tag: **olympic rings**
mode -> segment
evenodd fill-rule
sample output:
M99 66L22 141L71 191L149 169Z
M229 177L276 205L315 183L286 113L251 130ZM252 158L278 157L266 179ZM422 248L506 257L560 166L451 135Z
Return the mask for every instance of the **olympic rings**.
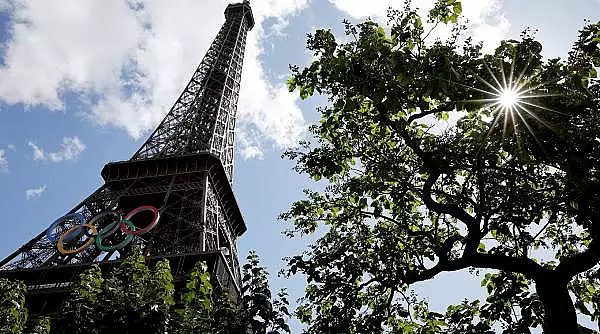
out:
M123 220L119 221L114 221L102 229L98 234L96 238L96 247L103 251L107 252L119 249L127 245L132 240L134 236L128 233L123 241L115 245L110 246L106 246L102 245L102 240L108 236L112 235L119 229L114 227L118 227L120 223L121 224L126 224L133 231L135 231L135 225L128 220Z
M46 236L49 241L56 243L60 237L57 235L52 235L53 230L59 226L59 224L64 222L70 219L77 219L79 223L75 226L84 224L85 218L81 213L71 213L73 214L68 214L54 221L46 231ZM66 242L76 237L79 233L74 234L68 238L64 239ZM77 231L80 232L81 230Z
M60 236L58 240L57 245L59 252L65 255L77 253L86 248L92 243L94 242L95 237L97 234L97 230L93 225L89 224L83 224L77 225L72 227ZM88 236L88 240L80 247L73 250L68 250L64 249L63 241L68 240L66 236L75 231L83 227L88 227L92 231L92 235Z
M124 221L120 224L122 232L128 235L138 235L146 233L154 228L160 219L160 215L158 211L155 207L151 206L142 206L135 209L128 213L124 219ZM131 218L137 214L144 211L149 211L153 212L154 216L152 222L142 229L138 230L133 229L133 230L129 229L127 224L124 222L130 222Z
M93 217L88 223L93 225L96 226L100 220L110 215L114 215L114 219L110 219L110 221L119 220L120 220L121 215L119 213L112 211L107 211L99 214ZM113 231L109 231L111 232L105 232L111 234L115 232Z
M112 211L103 212L93 217L86 224L84 215L81 213L72 213L61 217L52 223L46 231L46 238L50 241L56 244L59 252L64 255L78 253L93 244L101 251L109 252L123 248L128 244L137 236L148 232L156 226L160 218L160 213L158 209L152 206L146 205L131 210L123 219L119 213ZM137 229L130 219L137 214L144 211L151 211L154 215L150 223L144 229ZM87 235L87 240L80 246L74 249L65 249L65 242L74 241L81 237L85 227L92 233ZM124 240L114 245L104 245L102 241L120 230L125 236ZM112 214L112 222L104 227L98 232L96 226L100 225ZM61 235L61 228L64 232ZM82 238L79 242L83 242ZM63 230L69 227L66 231Z

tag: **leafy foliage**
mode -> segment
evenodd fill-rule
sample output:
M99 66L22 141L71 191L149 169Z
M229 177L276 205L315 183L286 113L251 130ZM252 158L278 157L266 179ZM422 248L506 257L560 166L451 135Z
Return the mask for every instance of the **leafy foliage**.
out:
M521 40L503 41L493 54L482 54L481 46L461 37L460 1L441 0L430 13L427 28L408 2L403 10L389 10L390 36L376 22L368 21L355 25L345 22L349 42L340 43L329 30L319 30L307 37L307 46L316 59L305 68L293 67L289 85L303 100L317 93L328 97L330 104L319 109L320 123L311 127L315 142L302 142L300 148L284 154L297 162L296 169L317 181L326 179L325 191L306 191L307 199L295 202L282 218L294 221L290 236L315 233L318 229L322 235L304 254L289 258L288 274L304 273L309 284L296 314L308 326L307 333L415 333L430 332L475 333L501 330L505 333L529 333L530 328L542 326L547 333L578 332L577 311L597 321L600 315L598 264L600 257L600 87L596 70L600 65L600 23L586 25L567 60L542 58L542 45L525 31ZM483 283L490 295L484 303L469 301L450 307L444 315L428 310L427 304L409 293L412 284L433 279L440 273L469 269L485 269ZM491 101L510 87L522 93L518 105L504 107ZM446 40L427 40L438 24L453 24L453 35ZM574 304L568 293L577 296Z
M97 312L102 306L102 298L101 300L102 286L104 281L99 266L93 266L81 274L70 296L66 301L61 312L63 316L59 319L56 327L59 333L63 332L80 333L100 333L102 320L101 313Z
M50 318L46 317L36 317L31 323L26 330L26 333L31 334L50 334L51 328L51 323Z
M159 261L152 270L147 267L141 247L136 246L122 262L105 277L98 266L94 265L81 274L70 295L62 306L59 316L51 321L49 317L38 317L28 322L25 304L25 285L0 278L0 293L3 304L0 333L50 333L51 327L55 333L174 333L248 334L248 330L257 334L270 334L291 333L285 319L289 317L287 295L283 290L274 300L269 289L267 272L254 251L248 257L249 263L244 266L242 298L234 298L227 292L211 283L211 276L205 263L199 262L189 272L183 289L176 292L168 260Z
M211 326L210 322L213 309L212 297L213 291L212 285L210 282L210 275L207 271L206 264L201 262L196 264L189 274L185 287L180 296L180 303L175 307L174 314L174 333L207 332Z
M14 282L0 277L0 333L21 333L25 326L28 313L25 304L25 298L26 286L21 282Z
M244 309L246 313L246 318L253 330L258 333L280 334L285 332L290 333L290 329L286 322L286 317L289 317L287 294L285 290L281 290L277 296L278 298L273 300L268 281L268 274L265 268L260 266L260 262L257 253L252 250L247 258L247 262L243 267L243 281L244 283L242 288Z
M122 333L164 333L168 328L169 324L171 307L174 303L174 289L168 260L159 261L153 270L148 270L140 247L134 247L130 255L104 279L99 268L94 266L83 273L71 296L67 301L62 314L66 315L59 320L57 329L66 333L107 333L116 331Z

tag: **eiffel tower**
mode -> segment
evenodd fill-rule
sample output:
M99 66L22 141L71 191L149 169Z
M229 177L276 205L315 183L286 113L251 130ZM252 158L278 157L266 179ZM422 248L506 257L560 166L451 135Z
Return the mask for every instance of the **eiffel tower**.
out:
M225 11L225 22L186 87L164 119L130 160L105 164L101 172L104 184L63 216L55 220L50 220L47 228L0 262L0 277L22 280L28 286L27 303L31 313L44 313L60 304L81 272L96 262L106 272L119 262L118 258L126 255L134 244L142 244L149 265L164 258L170 261L175 284L184 280L185 273L198 261L205 261L220 286L240 296L240 273L236 241L247 229L231 187L234 162L234 130L247 32L255 25L250 3L246 0L241 3L229 4Z

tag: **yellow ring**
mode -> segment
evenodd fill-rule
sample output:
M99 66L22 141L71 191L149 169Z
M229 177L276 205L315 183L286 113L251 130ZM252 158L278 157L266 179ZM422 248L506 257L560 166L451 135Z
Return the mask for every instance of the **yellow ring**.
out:
M89 224L82 224L80 225L76 225L72 227L68 230L62 234L57 242L57 247L60 253L64 255L72 254L77 253L86 248L93 243L97 234L97 229L93 225ZM89 237L85 244L78 248L73 250L65 250L63 247L63 241L67 235L73 232L77 229L82 227L87 227L93 232L93 236Z

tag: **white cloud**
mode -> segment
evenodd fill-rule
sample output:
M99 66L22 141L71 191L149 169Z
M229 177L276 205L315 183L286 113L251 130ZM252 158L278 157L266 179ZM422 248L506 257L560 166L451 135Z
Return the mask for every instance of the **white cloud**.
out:
M468 21L468 30L464 35L472 36L475 41L483 41L485 50L489 50L495 48L502 39L507 35L510 28L510 24L501 11L502 0L461 0L462 6L462 13ZM387 22L386 16L388 7L398 8L403 5L397 0L329 0L335 7L351 16L355 18L362 18L371 17L382 24ZM412 3L414 7L419 8L419 12L424 18L435 2L436 1L430 0L414 0ZM446 27L438 27L438 34L442 36L449 36L450 30Z
M85 149L85 145L82 143L78 137L65 137L59 151L55 152L48 153L48 159L53 162L68 161L76 160L79 156Z
M239 132L237 139L238 146L242 149L240 149L240 153L244 159L256 158L260 160L264 159L264 152L260 146L257 142L257 140L252 137L248 138L244 132Z
M131 10L125 1L113 1L109 4L95 1L59 0L53 2L29 0L15 1L11 19L11 40L5 47L4 67L0 68L0 95L5 102L12 104L21 102L27 105L43 105L51 109L65 109L60 96L65 91L102 93L119 80L121 65L136 50L138 38L142 33L142 29L135 15L130 14Z
M46 190L46 185L43 185L36 188L32 188L28 189L25 190L25 196L26 200L29 200L36 197L40 197L42 193Z
M238 132L243 133L238 143L243 155L247 158L252 157L262 157L261 143L266 139L272 142L279 148L288 147L297 143L304 130L304 121L302 113L296 104L297 100L297 93L289 93L285 79L275 85L266 80L264 68L259 60L262 51L259 37L263 35L263 27L257 24L248 39L242 79L242 87L239 100L238 109L240 120L238 124ZM296 5L298 9L302 7L297 0ZM273 29L279 30L282 28L278 26Z
M15 145L11 144L7 145L7 148L13 151L16 151L16 149Z
M44 150L38 146L34 143L33 142L29 142L28 144L33 150L33 159L36 160L44 160L46 159Z
M10 21L11 39L4 45L5 53L4 66L0 68L0 101L10 104L22 103L26 106L40 105L56 110L65 110L62 93L75 91L88 106L84 114L87 118L99 124L122 128L135 138L140 138L159 123L187 82L224 21L223 12L228 1L199 1L195 0L163 1L131 0L125 1L57 0L52 2L35 0L13 0ZM263 66L259 59L262 51L260 45L265 32L260 24L268 17L275 17L277 23L270 29L280 31L289 18L307 5L308 0L262 0L252 2L256 25L248 37L240 99L238 104L240 132L259 134L260 139L250 144L260 150L265 140L279 147L295 143L302 131L304 122L301 111L296 105L296 97L288 92L283 83L271 83L265 78ZM243 151L250 148L240 145ZM256 153L247 156L259 157Z
M61 147L58 151L46 153L43 149L32 142L27 143L33 150L33 160L41 160L53 162L70 161L76 160L79 156L86 148L79 138L75 136L76 137L64 137L62 141Z
M8 170L8 160L6 155L6 151L4 149L0 149L0 172L7 172Z

